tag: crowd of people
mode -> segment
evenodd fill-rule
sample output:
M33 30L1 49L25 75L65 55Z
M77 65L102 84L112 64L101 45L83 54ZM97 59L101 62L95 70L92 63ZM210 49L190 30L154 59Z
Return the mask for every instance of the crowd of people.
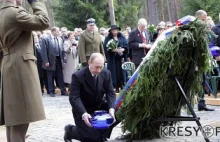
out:
M130 26L126 26L125 30L121 32L121 28L116 25L109 26L111 28L106 28L102 27L98 29L95 22L95 19L91 18L87 20L87 27L84 31L80 28L75 28L73 32L64 27L61 28L57 27L53 27L49 30L39 31L33 32L37 56L37 63L40 80L41 85L42 93L44 93L44 85L50 97L55 97L55 89L56 87L60 88L62 97L68 95L66 88L70 88L69 87L71 83L71 75L81 68L87 66L89 58L92 53L100 53L104 55L106 64L106 68L111 71L113 85L116 92L120 92L119 91L127 81L127 76L126 72L122 68L122 64L125 62L134 62L136 69L141 62L143 57L145 56L151 47L152 44L163 30L167 29L173 26L173 25L170 21L166 22L161 21L156 28L157 32L153 34L148 28L148 25L146 20L142 18L137 23L138 27L132 31ZM112 50L108 50L107 44L112 40L114 40L118 42L116 49Z
M163 31L173 26L172 22L160 22L156 29L156 33L152 33L148 28L148 24L146 20L142 18L137 21L137 27L132 30L128 25L124 31L116 25L112 25L108 28L101 27L100 29L97 28L95 19L91 18L87 20L87 28L83 30L77 27L74 31L70 31L65 27L60 28L54 27L48 30L49 24L49 19L45 5L41 2L37 0L27 0L33 10L33 14L29 14L23 8L19 7L22 3L22 0L3 0L4 3L0 12L0 47L3 52L3 58L1 64L1 81L0 106L0 125L6 125L7 142L25 142L25 137L30 123L45 119L46 117L43 104L42 97L45 88L47 92L51 97L56 97L55 88L58 87L61 91L61 96L69 96L69 101L71 105L76 126L70 124L65 126L64 142L70 142L75 139L85 142L99 142L106 141L110 136L113 128L121 121L115 117L115 109L116 94L123 86L127 79L127 74L122 68L122 64L128 61L133 63L136 68L138 68L143 59L151 48L152 44ZM108 129L102 130L97 130L92 127L91 122L91 115L98 110L104 110L114 119L113 124ZM214 23L204 10L200 10L196 12L196 17L202 21L206 22L208 30L212 30L217 36L206 35L209 39L210 43L220 47L220 24L214 25ZM207 108L204 101L204 95L200 95L199 110L212 111L212 109ZM220 54L214 58L220 62ZM106 61L107 69L103 70ZM68 95L67 88L71 90ZM35 63L37 59L37 68Z

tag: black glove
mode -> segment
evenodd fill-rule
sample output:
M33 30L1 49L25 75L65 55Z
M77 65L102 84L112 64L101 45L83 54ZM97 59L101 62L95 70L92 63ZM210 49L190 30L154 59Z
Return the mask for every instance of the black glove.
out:
M81 66L85 67L89 64L86 62L85 62L81 64L83 65Z
M27 0L29 4L33 4L31 3L36 2L39 0Z

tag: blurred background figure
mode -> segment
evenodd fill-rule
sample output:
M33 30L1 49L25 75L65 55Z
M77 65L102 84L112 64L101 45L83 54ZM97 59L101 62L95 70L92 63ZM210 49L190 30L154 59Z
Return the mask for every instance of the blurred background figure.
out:
M138 24L138 25L137 29L136 29L131 32L130 31L128 43L129 45L129 57L133 59L132 60L134 63L136 68L138 68L138 67L142 61L142 60L146 55L150 49L151 47L151 43L153 40L153 38L151 33L147 28L146 30L147 24L147 23L146 19L142 18L143 19L139 19Z
M33 32L34 42L36 54L37 60L37 66L39 77L41 87L42 95L45 93L44 90L44 85L46 88L46 90L48 90L47 79L46 74L46 70L45 70L42 68L43 62L41 54L43 53L41 53L42 51L41 47L42 45L42 41L41 43L36 32Z
M122 69L122 63L123 61L127 61L128 49L128 44L126 38L119 32L121 29L115 25L112 25L108 35L105 40L104 45L105 52L107 59L107 69L110 70L112 77L112 81L113 85L116 90L116 92L119 92L119 88L122 88L125 79L124 78L124 73ZM112 40L112 39L118 42L118 48L113 50L108 50L107 43L108 45L108 42Z
M95 19L91 18L90 17L87 21L87 27L86 31L83 32L80 36L78 45L78 49L79 53L80 63L82 63L83 68L84 67L88 65L88 61L92 53L100 53L104 56L105 56L104 49L103 50L103 45L102 41L101 36L98 31L95 30L96 23L95 25Z
M99 31L103 42L104 42L105 38L105 28L103 27L101 27Z
M79 61L78 56L77 41L75 39L74 32L70 32L69 34L68 32L68 38L64 43L64 54L65 52L64 58L64 62L65 62L63 67L64 83L68 84L68 87L71 83L72 74L76 72L78 68L78 63Z
M61 37L64 43L68 38L67 35L68 29L66 27L62 27L61 30Z
M63 79L63 71L62 73L63 65L63 40L58 36L59 32L59 30L57 27L53 27L51 30L52 34L51 35L44 38L43 39L42 46L42 50L43 68L47 71L48 87L48 93L51 97L55 97L55 91L54 82L55 78L57 79L56 83L59 88L60 88L62 97L67 95L66 90Z
M167 21L166 24L165 29L169 29L169 28L173 27L173 25L171 21Z

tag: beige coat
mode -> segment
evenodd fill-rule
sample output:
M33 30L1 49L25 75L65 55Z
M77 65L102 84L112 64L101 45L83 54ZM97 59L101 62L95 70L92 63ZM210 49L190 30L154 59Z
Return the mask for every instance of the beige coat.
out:
M79 61L78 56L78 51L76 46L72 46L72 44L70 40L68 40L64 42L64 46L63 46L65 54L66 54L66 62L63 67L63 74L64 82L68 84L71 84L72 74L76 72L78 68Z
M80 59L80 63L84 63L89 61L88 60L91 54L94 53L100 53L104 55L105 57L104 48L103 50L103 45L101 36L98 32L94 31L93 35L90 31L87 30L81 34L80 37L78 47L79 55Z
M6 2L1 9L0 14L0 46L3 50L4 57L3 58L1 70L2 72L2 82L0 98L0 125L12 126L15 125L33 122L40 120L45 119L45 114L42 101L42 97L36 63L36 58L34 55L34 51L32 31L44 30L49 27L49 17L48 19L46 8L44 4L40 2L36 2L32 4L34 15L29 14L22 8L16 6L10 2Z

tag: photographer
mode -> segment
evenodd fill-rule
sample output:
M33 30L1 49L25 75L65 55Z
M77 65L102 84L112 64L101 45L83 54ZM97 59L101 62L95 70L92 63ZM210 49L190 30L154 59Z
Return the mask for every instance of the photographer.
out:
M68 32L68 38L64 43L64 64L65 62L63 70L64 79L64 83L68 84L69 85L71 84L71 80L72 74L76 72L77 70L79 59L78 61L78 56L77 41L75 40L75 36L74 32L70 32L69 34Z

